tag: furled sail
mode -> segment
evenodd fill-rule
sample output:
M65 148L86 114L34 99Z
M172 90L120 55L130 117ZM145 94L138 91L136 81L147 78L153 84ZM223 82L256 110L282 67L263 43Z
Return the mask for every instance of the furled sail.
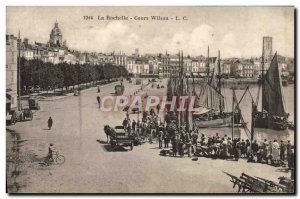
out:
M220 111L220 106L223 110L224 108L224 98L221 94L217 92L215 88L214 88L208 84L205 84L201 85L199 94L197 95L197 99L195 102L195 108L197 108L201 107L215 111ZM220 104L221 102L221 106Z
M286 117L287 115L285 111L284 99L283 98L282 86L281 77L278 65L277 57L277 53L276 53L273 58L269 68L264 78L263 84L262 87L262 105L263 109L267 111L270 114L276 116Z

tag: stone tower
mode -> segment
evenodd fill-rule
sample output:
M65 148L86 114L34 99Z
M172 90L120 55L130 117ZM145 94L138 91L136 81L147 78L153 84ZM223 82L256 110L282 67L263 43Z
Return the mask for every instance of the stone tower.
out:
M263 49L264 57L266 62L271 61L273 55L272 52L272 37L263 37Z
M51 31L50 36L50 41L49 41L51 45L54 45L62 47L63 45L62 37L62 33L58 26L58 22L56 21L54 25L54 27Z

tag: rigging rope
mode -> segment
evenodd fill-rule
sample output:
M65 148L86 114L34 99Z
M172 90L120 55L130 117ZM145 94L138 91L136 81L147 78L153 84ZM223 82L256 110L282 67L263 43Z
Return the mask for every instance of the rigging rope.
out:
M234 98L233 100L238 104L234 107L237 108L239 113L241 117L242 124L245 130L246 136L250 139L249 133L251 136L251 133L247 126L243 117L241 113L241 110L239 106L239 103L237 103L237 98L235 92L234 93ZM235 110L236 109L232 110L235 111ZM246 92L245 90L245 92L244 95Z

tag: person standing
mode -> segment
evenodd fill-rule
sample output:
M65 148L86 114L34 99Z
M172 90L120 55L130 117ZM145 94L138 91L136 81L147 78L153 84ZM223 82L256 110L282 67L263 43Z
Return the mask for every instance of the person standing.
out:
M97 101L100 109L101 99L99 95L97 97Z
M198 135L194 130L192 134L192 139L193 153L196 153L197 151L197 145L198 139Z
M164 137L164 148L169 148L169 136L167 132L165 132Z
M191 157L191 149L192 145L191 136L189 132L187 132L186 135L185 139L186 143L187 150L188 156L189 157Z
M244 140L245 139L242 139L241 144L241 157L244 157L245 159L246 155L246 144Z
M254 140L254 144L253 142L252 145L251 149L253 154L256 155L258 151L259 147L257 143L257 140Z
M159 145L159 149L161 149L163 145L164 134L163 131L159 131L158 137Z
M287 157L289 157L289 155L291 152L291 144L289 139L286 146L287 153Z
M127 129L128 122L126 118L123 120L122 126L123 124L124 130L128 130Z
M131 124L127 125L127 131L128 135L131 135L131 125L129 125Z
M180 157L183 157L184 155L184 143L182 139L180 139L178 145L179 153Z
M273 161L278 161L280 157L279 151L280 153L280 147L277 141L278 140L274 140L272 144L272 154L271 152Z
M51 115L48 120L48 127L50 131L52 126L53 125L53 121L51 117Z
M178 140L177 136L174 136L172 144L172 148L173 156L176 157L177 156L178 146Z
M133 120L132 125L132 129L134 134L136 129L136 124L135 120Z
M248 159L251 153L250 150L250 143L249 139L246 139L246 156Z
M160 105L158 103L156 107L157 110L157 114L159 114L160 109Z
M241 142L239 137L236 141L235 147L236 151L235 160L238 161L241 156Z
M287 158L288 158L288 167L289 169L293 169L294 167L294 148L292 145L290 148L290 151Z
M280 147L280 159L283 161L285 161L285 158L286 146L283 141L282 139L281 141L280 144L281 142Z

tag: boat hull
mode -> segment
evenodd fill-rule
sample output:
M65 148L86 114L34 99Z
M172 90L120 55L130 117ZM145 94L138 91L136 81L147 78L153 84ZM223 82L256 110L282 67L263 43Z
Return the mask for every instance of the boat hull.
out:
M232 115L227 115L227 116L223 118L219 118L208 120L200 120L194 119L193 122L195 126L195 127L202 128L214 128L231 127L232 125ZM235 127L239 127L243 126L240 122L236 122L234 125Z
M287 121L283 120L284 121L275 121L267 117L264 117L259 115L256 117L255 124L255 128L261 128L277 130L286 130L288 127L289 126Z

